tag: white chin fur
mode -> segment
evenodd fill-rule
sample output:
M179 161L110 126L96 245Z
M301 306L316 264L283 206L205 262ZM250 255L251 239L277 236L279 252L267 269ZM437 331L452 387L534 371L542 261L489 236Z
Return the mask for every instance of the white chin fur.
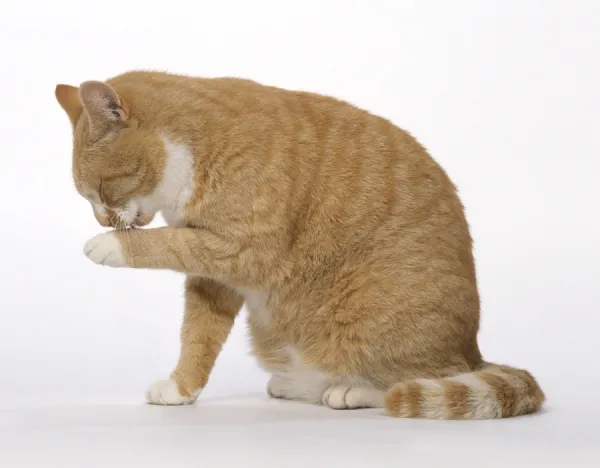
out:
M118 217L121 224L126 225L130 225L134 223L138 215L138 211L139 209L138 204L134 201L129 201L125 207L117 211L116 214Z

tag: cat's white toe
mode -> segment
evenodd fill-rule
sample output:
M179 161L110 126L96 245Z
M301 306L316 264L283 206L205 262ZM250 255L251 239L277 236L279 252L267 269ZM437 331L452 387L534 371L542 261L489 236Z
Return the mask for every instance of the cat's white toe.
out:
M164 405L184 405L193 403L197 398L198 395L187 396L181 395L176 382L170 379L168 380L158 380L151 385L146 394L146 398L149 404Z
M383 407L385 394L383 391L373 388L354 387L347 385L336 385L328 388L324 393L322 399L322 403L332 409L347 409L370 408L379 408Z
M324 392L322 401L324 405L329 407L333 409L344 409L348 408L346 401L346 395L353 389L349 386L343 385L345 386L331 386Z
M96 236L87 241L84 247L84 253L89 259L98 264L113 267L122 267L127 266L122 250L121 242L114 232L108 232Z

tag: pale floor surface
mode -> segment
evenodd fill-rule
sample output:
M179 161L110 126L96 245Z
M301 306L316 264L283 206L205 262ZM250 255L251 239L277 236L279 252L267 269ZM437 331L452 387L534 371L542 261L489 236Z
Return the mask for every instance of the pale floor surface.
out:
M419 467L424 466L463 467L600 467L600 406L595 398L580 399L573 405L568 399L555 401L542 414L509 420L456 422L403 420L390 418L380 410L337 411L304 404L271 400L261 394L246 397L199 400L195 407L157 407L129 401L69 404L12 404L4 399L0 404L0 468L36 467L59 468L179 467L229 466L268 467Z

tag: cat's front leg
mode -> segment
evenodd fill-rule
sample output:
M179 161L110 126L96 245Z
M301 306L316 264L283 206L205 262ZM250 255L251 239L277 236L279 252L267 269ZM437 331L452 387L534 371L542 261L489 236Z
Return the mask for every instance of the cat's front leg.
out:
M214 281L189 276L186 281L185 312L181 332L181 348L179 361L169 379L156 381L149 389L146 396L149 403L163 405L179 405L193 403L206 384L217 357L232 327L235 317L243 305L243 298L234 291Z
M95 236L86 243L84 249L86 256L96 263L113 267L126 267L152 269L166 269L209 278L228 284L240 284L248 286L263 286L275 272L274 264L281 270L281 263L275 263L274 249L263 247L261 251L235 240L226 238L206 230L191 228L162 227L151 229L132 229L112 231ZM266 242L261 244L267 246Z

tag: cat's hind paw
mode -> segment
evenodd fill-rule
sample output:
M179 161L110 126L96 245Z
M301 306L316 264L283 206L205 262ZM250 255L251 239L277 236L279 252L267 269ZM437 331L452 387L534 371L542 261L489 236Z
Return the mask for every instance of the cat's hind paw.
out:
M383 408L385 393L380 390L372 388L355 387L350 385L335 385L328 388L324 393L322 399L322 403L326 406L333 409L348 409L371 408Z

